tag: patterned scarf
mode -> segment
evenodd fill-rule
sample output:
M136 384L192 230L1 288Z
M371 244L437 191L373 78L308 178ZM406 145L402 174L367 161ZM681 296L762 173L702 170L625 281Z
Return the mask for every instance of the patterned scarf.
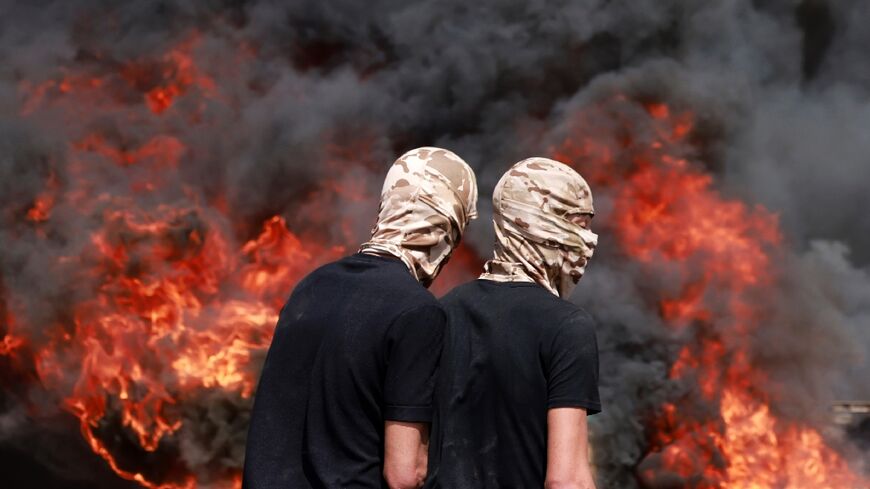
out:
M567 298L582 276L597 244L597 235L571 220L575 216L594 213L591 191L584 179L568 166L550 159L535 157L518 162L501 178L493 193L494 214L493 219L496 236L494 258L485 264L485 271L479 278L504 282L531 282L540 284L559 297Z
M455 247L468 223L476 217L477 188L475 175L469 166L455 154L447 150L433 147L423 147L409 151L397 159L388 172L383 187L377 223L372 230L372 238L361 246L360 252L369 254L393 256L403 261L417 280L427 287L435 278Z

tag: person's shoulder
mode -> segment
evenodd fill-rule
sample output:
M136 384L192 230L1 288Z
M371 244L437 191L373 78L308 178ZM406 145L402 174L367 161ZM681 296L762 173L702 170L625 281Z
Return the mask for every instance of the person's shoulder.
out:
M310 272L300 280L297 283L294 290L301 290L313 284L333 276L341 271L343 264L349 257L344 257L327 263L326 263L319 266Z
M372 294L392 298L395 306L391 310L398 314L419 309L442 309L436 296L417 280L402 261L393 258L359 254L347 256L349 266L353 267L358 264L362 264L367 273L357 276L360 281L356 285L368 288Z
M471 281L458 285L445 294L441 299L441 301L454 300L457 298L463 297L465 295L471 290L476 288L478 280L471 280Z
M553 310L562 307L560 299L554 296L544 288L534 283L524 282L503 282L484 279L476 279L456 287L440 299L447 309L457 307L462 308L470 303L477 304L488 304L504 310L514 310L526 312L534 311L534 316L550 318Z
M577 333L595 334L595 320L584 308L570 301L557 297L550 293L549 308L552 320L546 323L548 328L556 332L568 330Z
M452 307L468 300L476 301L480 296L480 295L485 293L482 289L482 280L476 279L456 286L438 300L446 308Z
M441 308L439 301L433 293L419 282L402 264L402 268L396 267L390 271L389 277L382 277L376 286L383 287L383 293L395 298L398 305L404 305L403 309L408 309L424 307L425 308Z
M307 293L320 294L327 290L340 290L349 284L360 280L359 271L371 265L360 260L360 253L345 256L329 262L322 264L310 272L295 284L292 290L292 295L307 294ZM393 281L373 278L368 280L371 286L380 286ZM394 288L401 289L408 284L404 283ZM396 274L400 282L403 278L400 274ZM416 281L411 277L412 283ZM412 286L407 290L413 290Z
M436 326L442 327L446 324L447 314L441 303L430 294L429 296L406 297L396 303L396 307L392 309L392 313L387 314L393 316L390 324L402 324L406 325L410 324L418 327L424 324L427 329Z
M399 292L406 295L399 301L397 296L397 311L399 314L414 313L429 312L443 315L443 306L435 296L425 288L420 285L419 289L403 289Z
M533 311L542 319L547 318L547 324L558 326L566 322L583 321L591 321L591 318L585 310L579 306L554 294L538 284L520 283L509 291L510 296L505 298L516 306Z

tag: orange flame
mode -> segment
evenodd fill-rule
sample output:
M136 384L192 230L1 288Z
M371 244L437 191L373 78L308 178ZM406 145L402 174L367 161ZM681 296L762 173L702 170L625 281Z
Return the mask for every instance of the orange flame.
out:
M159 132L145 141L125 141L115 133L103 134L94 132L69 144L68 184L61 192L53 174L26 217L33 222L47 221L54 205L68 205L102 223L90 237L90 247L83 255L61 257L57 263L81 270L84 287L92 287L90 298L73 306L71 325L58 325L33 355L36 371L46 389L63 394L62 406L79 419L81 432L93 451L121 477L151 488L189 488L197 486L198 477L181 468L169 476L129 468L99 434L103 428L119 422L143 450L156 453L164 440L185 428L179 407L196 402L195 393L214 389L246 399L253 395L259 364L269 343L279 309L293 285L314 266L345 254L344 247L318 245L324 240L303 240L291 232L280 215L266 220L260 235L236 248L223 215L198 206L139 208L132 196L115 196L95 187L89 177L108 163L137 171L129 186L132 192L154 191L176 183L169 179L188 149L177 137ZM120 76L143 93L151 113L161 115L182 95L195 86L201 96L216 97L214 82L194 65L192 55L198 39L195 35L172 50L157 65L140 61L127 64ZM94 100L95 104L108 103L98 89L118 74L87 78L65 74L62 80L21 86L26 95L21 114L28 114L73 93ZM319 192L353 200L366 198L364 188L351 178L325 182ZM240 487L239 473L209 474L210 485ZM0 345L0 355L12 352L28 340L7 331Z
M257 355L268 345L280 306L293 284L313 267L346 252L293 234L279 215L266 220L260 235L238 247L222 215L200 206L137 208L131 200L103 193L87 183L90 155L128 170L150 165L155 172L132 184L132 191L152 191L167 183L160 171L179 167L187 146L172 134L159 134L146 141L120 142L101 134L90 134L70 144L70 175L76 180L62 193L52 178L25 215L32 222L47 222L55 205L68 204L101 223L84 255L58 259L79 267L90 298L74 305L70 324L57 325L47 343L36 350L36 369L44 386L62 395L64 407L79 419L81 432L91 448L121 477L151 488L192 488L200 481L187 471L168 478L126 466L99 435L99 429L113 422L112 413L145 451L157 452L162 442L185 428L178 407L199 391L216 389L248 399L255 387ZM663 405L656 423L656 448L663 456L665 468L686 478L685 488L845 488L866 485L814 429L775 418L766 395L751 386L765 383L764 375L751 366L747 352L748 335L759 326L760 312L751 298L776 282L773 254L781 239L776 216L761 207L750 208L715 191L712 177L683 155L694 127L694 115L659 102L641 104L637 118L646 117L652 134L636 134L637 121L595 111L583 115L590 119L557 148L557 159L586 162L580 170L592 184L614 195L614 228L623 252L655 274L663 263L676 270L685 285L657 299L662 317L678 331L701 325L708 334L681 349L668 374L672 380L697 379L697 398L718 408L716 419L694 419L679 401ZM62 72L60 78L39 83L21 82L22 116L75 95L105 106L115 102L103 92L118 83L137 93L152 120L164 115L185 95L219 96L213 79L195 65L194 56L199 37L194 33L158 60L133 60L118 73L82 74ZM356 203L367 197L366 189L350 176L326 182L311 195L317 207L327 207L336 194ZM619 140L578 137L603 118L622 124ZM8 330L0 341L0 355L9 355L32 340ZM340 164L374 150L342 141L340 148L353 147L349 154L331 154ZM461 248L453 259L477 270L474 258ZM609 101L609 108L639 107L624 96ZM240 487L239 473L221 474L223 485ZM342 222L343 239L353 234L346 222Z
M166 408L179 403L193 390L218 388L249 398L255 386L256 365L251 365L252 353L268 347L280 303L290 286L315 262L342 253L344 249L307 250L278 216L266 222L262 235L242 246L236 259L214 223L204 222L199 211L162 207L152 214L124 211L106 212L106 226L91 239L100 260L90 274L101 279L94 299L76 306L74 333L57 339L38 353L37 369L45 385L56 389L64 385L65 372L79 371L79 376L63 405L80 419L82 432L92 447L123 478L135 480L147 487L193 487L195 478L167 485L154 482L141 473L122 469L103 442L94 433L109 409L121 409L121 423L137 436L139 445L147 451L156 451L162 439L181 429L182 421L175 410ZM221 287L234 282L250 295L223 301L220 296ZM248 262L238 268L238 261Z
M26 343L25 338L8 333L3 336L4 337L0 341L0 355L9 355L23 346Z
M660 452L663 472L681 475L684 483L668 487L703 488L818 488L837 489L867 487L868 482L852 472L840 456L827 445L815 429L775 418L769 409L769 400L758 386L764 386L765 376L751 365L747 353L749 334L760 325L761 311L754 298L759 297L778 279L772 257L782 240L776 216L761 207L750 208L740 202L722 197L713 187L712 177L679 155L686 153L693 125L692 113L675 111L665 103L636 104L622 95L579 115L569 137L555 150L556 158L579 163L579 169L596 187L614 195L612 222L622 251L654 274L665 267L675 272L684 286L658 298L662 318L678 330L697 324L704 333L696 344L683 346L671 367L670 379L694 379L699 401L718 404L720 419L698 419L680 403L664 404L656 426L656 450ZM598 124L608 120L615 123L614 133L624 134L617 141L595 131ZM642 479L654 485L657 469L643 469ZM645 116L650 133L638 132L638 119Z
M55 203L55 195L58 189L58 183L54 172L50 173L47 181L45 190L37 196L32 207L26 212L26 219L35 223L43 222L48 220Z
M193 61L191 53L198 43L199 38L198 34L193 34L185 41L165 55L158 70L159 76L159 83L145 93L144 100L151 111L155 114L161 114L171 107L176 99L187 92L190 87L196 87L205 92L207 96L214 96L216 85L211 78L201 73ZM132 83L140 83L144 71L149 71L139 64L128 65L124 72L125 77Z

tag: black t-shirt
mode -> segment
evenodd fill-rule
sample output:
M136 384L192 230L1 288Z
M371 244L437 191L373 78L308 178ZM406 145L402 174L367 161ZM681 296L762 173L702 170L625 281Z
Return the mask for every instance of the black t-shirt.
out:
M432 414L432 394L446 321L443 310L433 295L413 278L401 260L357 254L319 268L299 283L281 312L256 393L247 443L243 485L249 489L280 488L387 488L383 480L384 421L430 422Z
M441 300L449 319L436 390L436 410L432 430L427 488L463 489L502 488L542 488L545 481L548 408L582 407L591 415L601 410L598 391L598 355L593 321L582 309L555 296L539 285L530 283L504 283L478 279L455 289Z

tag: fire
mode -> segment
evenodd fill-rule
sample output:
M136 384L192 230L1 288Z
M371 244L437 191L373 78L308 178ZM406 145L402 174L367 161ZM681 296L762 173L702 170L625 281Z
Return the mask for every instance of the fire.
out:
M3 336L4 337L0 341L0 355L9 355L21 347L25 344L24 338L8 333Z
M183 412L214 392L249 406L261 361L283 301L296 282L316 266L353 250L330 243L353 243L355 221L335 217L335 209L376 209L376 195L366 185L371 170L383 162L366 159L379 152L377 132L353 127L354 138L340 133L325 136L325 172L333 176L308 189L297 216L263 214L253 223L234 223L227 196L206 196L179 183L186 159L199 148L172 129L171 119L200 122L203 100L228 100L215 84L216 76L195 63L201 36L193 32L162 54L148 59L112 60L96 55L89 68L61 67L51 80L19 82L22 118L55 109L76 124L68 139L64 172L49 173L44 188L19 209L21 221L44 240L63 210L71 210L89 224L81 231L84 244L55 259L46 273L74 270L78 288L57 323L41 325L42 338L16 327L28 320L26 311L0 310L6 323L0 333L0 357L14 357L25 350L42 385L75 418L88 445L119 476L148 488L239 487L239 470L195 471L173 452L161 459L162 449L190 431ZM765 316L756 299L777 282L775 259L782 240L775 214L724 196L690 154L695 115L661 102L639 103L620 95L579 115L574 132L554 150L559 160L584 162L579 171L613 200L612 225L622 252L650 274L670 273L679 285L655 297L661 316L685 342L667 372L673 381L695 383L690 396L663 404L652 423L651 454L660 458L661 466L638 469L641 481L653 488L664 472L679 477L669 487L779 489L867 487L815 429L777 417L763 386L769 381L750 362L749 339ZM433 290L444 293L446 285L474 278L481 267L477 256L461 247ZM286 220L305 216L318 225L335 222L340 237L329 237L331 230L291 231ZM134 133L106 128L105 119L146 129ZM242 61L257 54L255 46L243 44L234 56ZM14 292L0 286L0 308L14 303ZM100 188L100 177L109 172L120 184ZM155 457L143 467L131 453Z
M55 204L55 197L58 187L58 182L55 173L51 172L47 181L45 190L37 196L32 206L26 213L26 219L32 222L37 223L47 221Z
M143 474L123 469L95 431L103 423L108 411L121 410L121 424L137 436L138 444L146 451L156 451L163 439L182 429L182 421L175 408L198 390L217 389L236 393L242 398L250 397L256 384L256 366L252 364L252 353L268 347L280 303L290 286L307 271L311 263L343 252L341 248L311 250L288 230L283 219L277 216L266 222L262 234L233 251L213 223L200 210L160 207L152 212L110 211L104 215L105 226L91 237L97 260L88 273L98 281L93 298L76 305L73 332L58 336L38 354L37 369L45 385L52 390L64 390L67 371L80 372L63 405L80 420L82 433L91 446L122 477L137 481L147 487L194 487L193 476L173 483L156 483ZM221 290L234 283L241 294L238 299L223 298Z
M96 91L102 88L105 83L105 79L98 77L92 77L62 72L63 76L58 80L49 80L39 83L33 83L25 79L20 83L19 90L24 96L19 113L24 116L29 115L45 104L50 99L76 91Z
M123 71L123 75L132 85L141 85L151 79L156 79L156 83L144 94L144 100L151 111L155 114L161 114L172 106L176 98L186 93L189 88L196 87L205 92L207 96L214 96L216 88L214 80L200 72L193 60L191 53L195 48L199 40L199 35L194 33L167 54L156 66L142 63L130 63Z
M74 96L92 100L95 107L112 105L114 96L119 96L119 81L126 86L126 90L141 94L141 100L152 114L161 115L171 108L178 99L194 90L206 98L217 98L217 86L213 79L198 68L194 61L194 53L200 41L200 35L193 31L160 59L139 59L126 62L120 71L108 70L92 74L72 72L61 68L59 78L36 83L26 80L22 81L18 87L24 98L19 113L24 116L30 115L45 105L67 97ZM108 59L105 64L115 64Z
M74 144L75 149L85 152L90 152L98 154L107 158L120 166L126 166L153 161L164 169L176 168L186 148L183 143L173 136L165 135L158 135L135 148L120 147L106 140L103 135L95 133L87 136Z
M33 207L29 209L26 215L28 220L35 222L42 222L47 220L49 216L54 203L52 194L46 192L38 197L34 203Z
M775 256L782 240L776 216L760 206L752 207L723 196L713 188L713 177L683 155L691 148L692 113L676 111L664 103L639 104L622 95L579 115L570 134L554 151L557 158L581 163L580 172L590 179L594 188L613 195L613 228L622 251L653 274L670 272L681 286L658 297L661 317L679 334L691 333L695 339L681 349L670 368L670 379L695 382L696 396L663 405L656 422L650 463L642 466L640 478L647 487L788 489L817 488L838 489L867 487L868 482L857 476L815 430L792 421L776 419L763 387L767 379L748 359L750 333L761 326L763 310L756 299L777 282ZM714 407L719 416L701 418L702 406ZM597 127L604 121L614 122L603 135ZM647 124L647 132L640 131L641 120Z
M149 488L192 488L207 482L210 487L240 487L239 470L195 474L178 456L140 468L131 453L151 453L157 460L168 457L160 449L186 431L183 411L202 402L201 397L212 391L249 406L258 372L281 306L295 283L315 266L346 254L345 247L327 245L322 238L294 234L280 214L263 220L259 235L239 241L224 205L206 206L203 198L174 181L188 151L188 143L156 122L183 96L218 97L213 81L194 64L193 57L198 38L195 34L157 61L137 60L126 64L119 73L102 73L97 76L63 74L62 79L23 85L22 115L26 115L45 107L65 106L76 97L94 101L93 107L111 106L111 94L100 90L121 80L142 95L154 128L147 139L129 141L119 132L93 131L69 141L64 183L51 173L44 188L21 219L51 229L54 208L73 209L94 224L79 254L55 257L57 270L73 270L80 279L80 294L70 300L69 321L47 326L46 337L33 341L7 325L0 341L0 355L9 355L27 346L33 348L32 363L45 390L59 395L59 404L78 419L81 433L93 451L119 476ZM107 170L126 172L125 185L110 191L96 186L92 177ZM182 199L167 204L148 196L176 188ZM331 192L339 184L324 182L322 192ZM105 436L114 432L130 436Z
M841 457L827 447L821 435L813 429L794 425L786 426L784 430L779 429L778 422L763 403L745 397L745 393L730 390L724 392L721 405L723 418L728 426L728 431L722 443L725 453L746 453L746 456L734 458L728 468L726 483L721 486L726 489L751 488L762 489L784 487L791 489L834 488L852 488L867 487L867 481L852 473Z

